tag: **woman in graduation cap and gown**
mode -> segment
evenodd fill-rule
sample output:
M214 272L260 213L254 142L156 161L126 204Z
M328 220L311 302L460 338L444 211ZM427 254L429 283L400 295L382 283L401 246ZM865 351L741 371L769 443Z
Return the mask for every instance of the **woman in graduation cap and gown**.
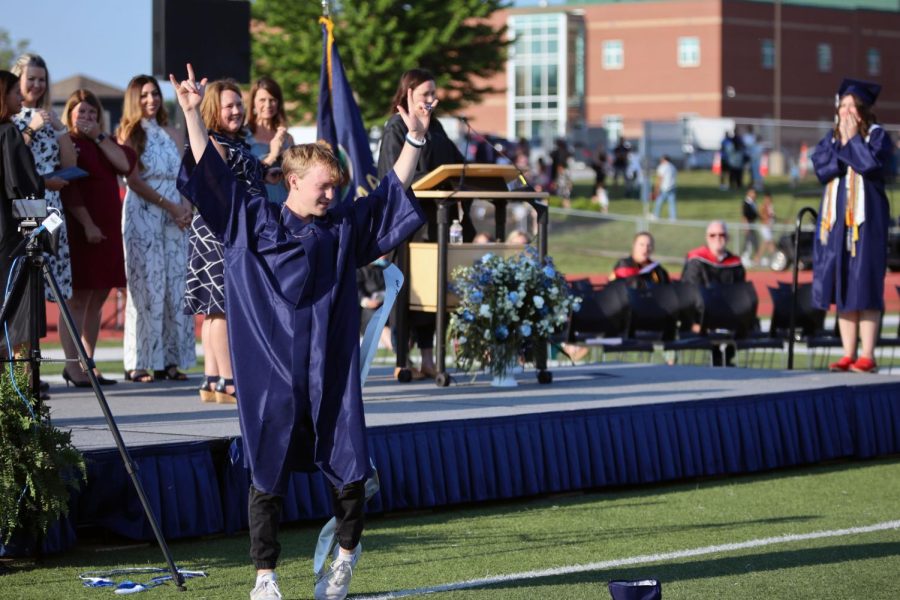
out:
M891 140L885 131L876 123L872 108L882 86L877 84L845 78L837 92L836 127L820 141L811 157L818 178L825 187L814 244L813 303L818 308L828 310L831 304L836 304L844 357L829 366L832 371L874 372L877 368L874 357L880 315L884 308L884 282L886 269L889 207L885 192L884 171L892 153ZM861 349L857 358L857 342L861 340Z

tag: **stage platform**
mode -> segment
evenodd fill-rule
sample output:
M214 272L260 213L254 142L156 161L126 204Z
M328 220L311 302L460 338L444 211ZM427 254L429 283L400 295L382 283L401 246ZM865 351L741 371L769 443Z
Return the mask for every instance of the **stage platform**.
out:
M518 374L519 388L491 388L487 375L454 374L454 385L440 389L430 382L396 383L387 367L375 367L364 390L371 453L381 476L381 491L368 505L375 512L414 509L579 490L756 472L831 460L883 456L900 452L900 379L894 376L611 363L553 368L554 380L551 385L538 385L533 370ZM188 382L124 383L104 388L111 410L139 468L142 481L168 539L235 531L246 526L247 471L243 469L236 407L199 403L196 377ZM74 544L77 526L101 526L136 540L152 538L95 397L87 390L53 386L49 403L54 425L72 431L75 445L85 452L89 464L88 485L73 498L72 513L43 544L46 551L59 551ZM320 519L329 515L329 493L321 474L295 474L285 504L285 520Z

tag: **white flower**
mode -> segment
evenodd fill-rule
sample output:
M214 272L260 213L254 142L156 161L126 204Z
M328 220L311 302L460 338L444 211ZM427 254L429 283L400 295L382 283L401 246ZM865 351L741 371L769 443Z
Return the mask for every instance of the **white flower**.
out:
M533 302L536 308L540 309L544 306L545 302L542 296L534 296L533 298Z
M488 317L488 319L491 315L491 309L489 305L487 304L481 304L479 308L479 316L484 317Z

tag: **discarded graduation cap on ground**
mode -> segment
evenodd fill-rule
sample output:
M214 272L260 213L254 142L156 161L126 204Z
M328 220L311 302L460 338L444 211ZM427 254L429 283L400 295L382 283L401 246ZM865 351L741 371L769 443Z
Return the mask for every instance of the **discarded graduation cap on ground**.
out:
M613 600L661 600L661 586L660 581L653 579L631 581L619 580L610 581L608 584L609 591Z

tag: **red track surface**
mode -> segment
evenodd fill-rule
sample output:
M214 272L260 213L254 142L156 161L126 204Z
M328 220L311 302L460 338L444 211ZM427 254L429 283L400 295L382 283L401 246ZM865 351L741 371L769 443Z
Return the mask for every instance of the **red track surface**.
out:
M791 273L778 273L771 271L750 271L747 276L755 286L759 300L758 315L769 316L772 309L771 298L767 288L776 287L779 282L791 283ZM122 339L122 326L124 319L124 292L122 298L117 300L117 293L113 290L104 306L102 326L100 335L101 339ZM900 299L897 289L900 284L900 273L888 273L885 285L886 313L900 313ZM47 302L47 324L48 334L44 341L52 343L58 342L57 324L58 320L58 309L54 303ZM588 278L594 283L607 283L607 274L569 274L568 279ZM811 281L812 276L811 271L800 272L800 283ZM196 324L198 337L200 321L198 317Z

